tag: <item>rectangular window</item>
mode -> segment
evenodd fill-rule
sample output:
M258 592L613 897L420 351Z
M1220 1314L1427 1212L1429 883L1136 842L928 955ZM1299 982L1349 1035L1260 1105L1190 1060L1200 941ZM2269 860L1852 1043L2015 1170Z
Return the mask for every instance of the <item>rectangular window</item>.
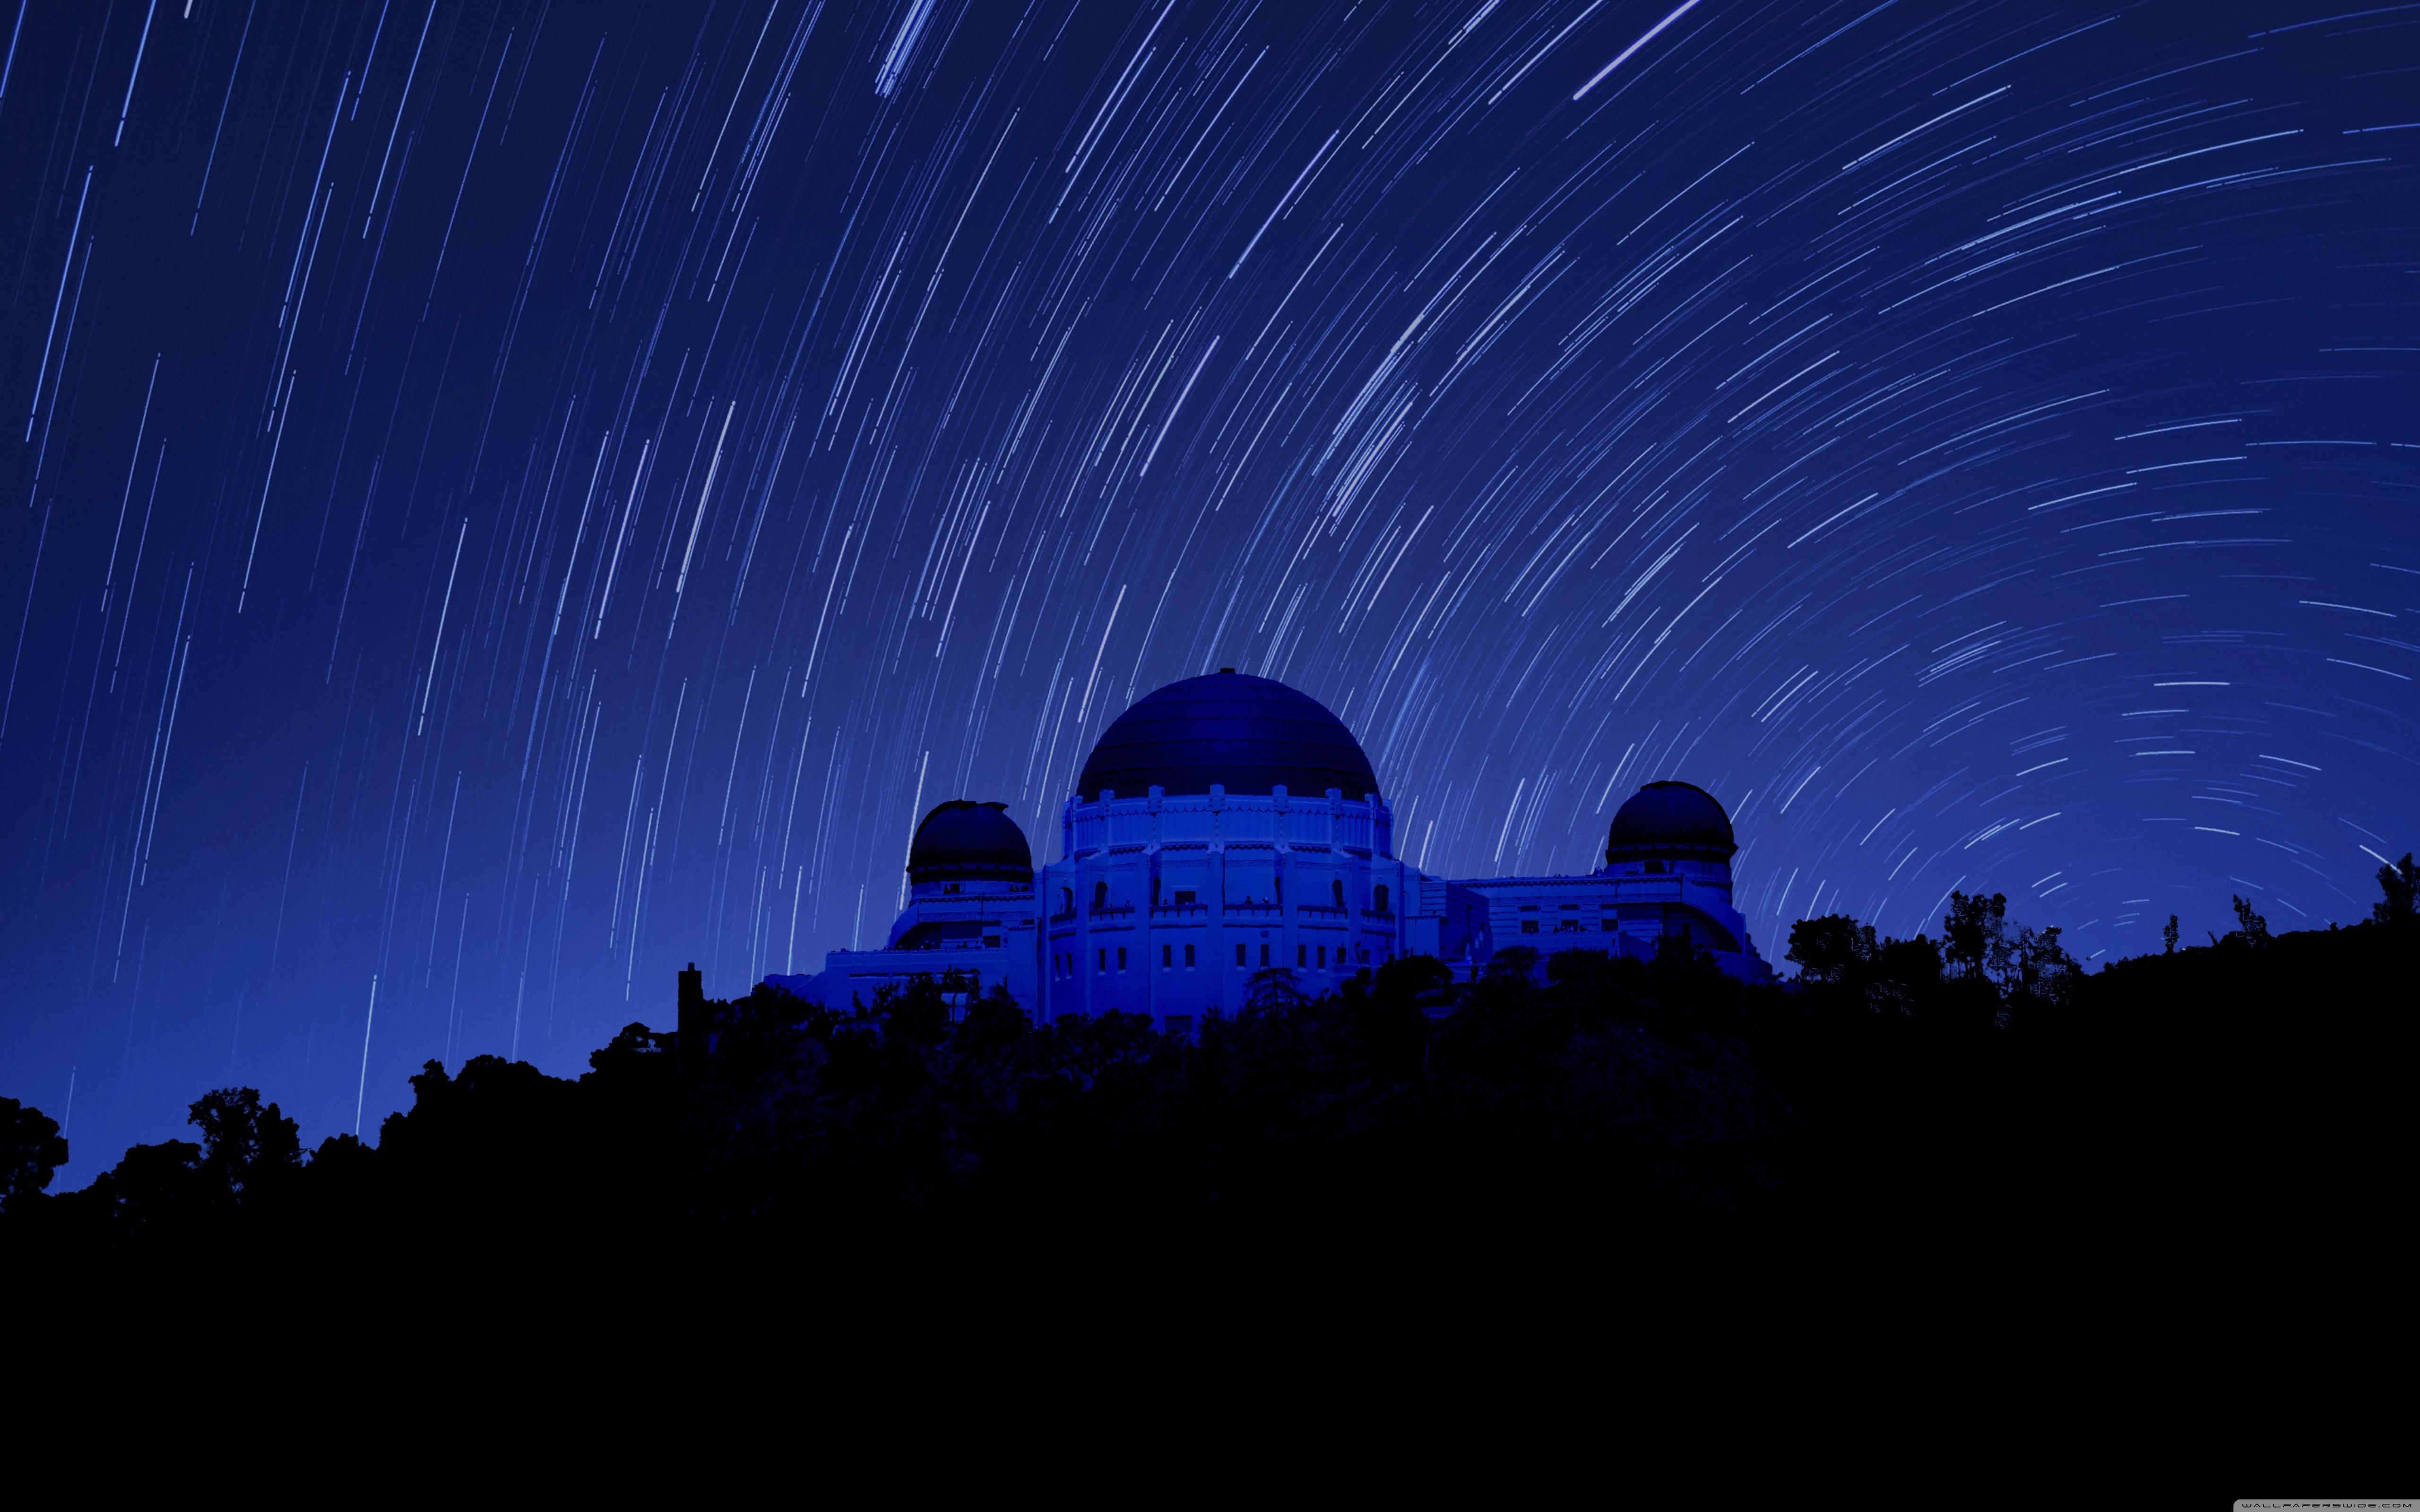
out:
M1297 945L1297 967L1308 965L1308 946Z
M1162 964L1164 968L1172 965L1172 945L1162 944Z
M1247 945L1239 942L1235 947L1236 966L1241 967L1247 965Z
M1188 967L1195 966L1195 946L1189 943L1185 946L1185 964Z
M1533 934L1539 933L1539 921L1534 919L1525 919L1520 922L1522 933Z
M1105 947L1097 949L1096 964L1096 971L1107 971L1107 950Z
M1189 889L1178 889L1173 892L1173 903L1178 906L1186 906L1194 904L1196 901L1196 891Z
M1327 953L1326 947L1323 945L1317 948L1317 964L1321 967L1326 967L1327 964L1326 957Z
M1271 947L1265 943L1262 943L1259 948L1260 965L1265 967L1270 964Z
M1123 972L1127 968L1127 952L1125 948L1118 948L1117 951L1118 964L1118 969Z

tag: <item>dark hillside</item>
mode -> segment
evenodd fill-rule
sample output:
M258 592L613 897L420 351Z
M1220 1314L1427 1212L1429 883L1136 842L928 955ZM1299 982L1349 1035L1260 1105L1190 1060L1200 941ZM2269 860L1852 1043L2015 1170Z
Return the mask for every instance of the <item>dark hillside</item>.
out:
M1645 1264L1674 1256L1755 1253L1877 1277L1944 1252L2042 1265L2053 1279L2082 1263L2355 1274L2367 1261L2320 1246L2388 1232L2409 1199L2412 927L2381 923L2270 938L2262 932L2081 975L2049 934L2007 933L1990 899L1960 899L1942 941L1883 941L1851 919L1807 920L1792 935L1797 983L1747 987L1681 949L1646 961L1505 951L1482 980L1456 986L1435 962L1404 960L1316 999L1266 972L1246 1011L1177 1039L1120 1014L1040 1026L997 993L953 1017L938 986L885 995L852 1015L816 1011L772 989L715 1006L708 1046L632 1025L575 1081L489 1057L415 1077L415 1106L388 1119L374 1146L336 1137L305 1160L279 1110L244 1089L195 1103L200 1140L140 1148L86 1191L47 1197L40 1114L8 1109L18 1165L5 1227L18 1259L137 1269L229 1258L268 1273L300 1257L340 1253L408 1269L438 1257L541 1253L602 1276L677 1257L754 1254L803 1270L873 1255L1001 1254L1049 1266L1092 1264L1100 1254L1266 1256L1328 1246L1524 1266Z

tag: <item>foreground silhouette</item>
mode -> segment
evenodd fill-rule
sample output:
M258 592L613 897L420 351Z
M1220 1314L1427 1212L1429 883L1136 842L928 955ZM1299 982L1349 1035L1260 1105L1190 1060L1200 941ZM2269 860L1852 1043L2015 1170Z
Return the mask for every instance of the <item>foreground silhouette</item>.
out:
M1652 960L1507 949L1472 983L1422 957L1401 960L1312 998L1282 969L1255 976L1246 1008L1177 1038L1121 1013L1038 1026L1000 990L953 1008L948 983L923 983L836 1014L768 988L706 1008L708 1042L630 1025L573 1081L489 1056L412 1077L413 1107L386 1119L374 1146L341 1134L304 1156L293 1122L252 1088L213 1091L191 1105L199 1139L137 1147L82 1193L44 1193L67 1145L39 1112L0 1102L1 1238L15 1255L137 1264L197 1257L497 1256L512 1245L596 1257L753 1250L812 1261L949 1239L984 1243L1190 1235L1241 1249L1344 1233L1609 1251L1758 1236L1804 1247L2108 1244L2358 1221L2402 1191L2398 1073L2410 1048L2414 871L2382 871L2383 903L2361 926L2273 936L2246 903L2224 939L2082 974L2051 930L2010 929L2004 898L1953 894L1941 939L1891 940L1840 915L1799 922L1790 936L1796 983L1745 986L1674 940Z

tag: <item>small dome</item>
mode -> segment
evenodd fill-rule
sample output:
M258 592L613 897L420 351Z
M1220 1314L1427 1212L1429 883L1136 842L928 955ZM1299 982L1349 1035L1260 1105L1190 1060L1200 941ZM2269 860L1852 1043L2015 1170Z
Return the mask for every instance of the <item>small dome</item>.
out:
M982 880L1031 885L1033 873L1030 845L1018 826L1006 815L1004 803L953 800L937 805L919 825L912 839L907 868L913 884Z
M1737 850L1730 823L1722 806L1705 791L1686 782L1668 780L1647 784L1623 804L1609 827L1606 856L1607 864L1648 859L1728 862Z
M1104 789L1127 798L1144 796L1155 784L1170 795L1206 795L1214 783L1235 795L1266 795L1280 783L1294 795L1318 795L1334 787L1353 800L1380 791L1371 763L1348 729L1318 702L1280 683L1228 670L1167 685L1135 702L1109 726L1093 749L1077 786L1079 798L1094 801Z

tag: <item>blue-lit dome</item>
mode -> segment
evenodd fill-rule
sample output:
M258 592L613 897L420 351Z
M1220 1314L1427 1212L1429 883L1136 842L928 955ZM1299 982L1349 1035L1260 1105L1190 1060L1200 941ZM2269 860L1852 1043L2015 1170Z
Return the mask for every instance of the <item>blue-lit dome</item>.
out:
M1318 795L1334 787L1354 800L1381 791L1370 762L1347 728L1318 702L1275 680L1225 671L1164 686L1137 702L1109 725L1094 748L1078 783L1078 796L1092 802L1106 789L1123 797L1140 797L1155 784L1170 795L1205 795L1215 783L1234 795L1265 795L1281 784L1294 795Z
M1730 823L1722 806L1710 795L1690 783L1669 780L1647 784L1623 804L1610 825L1606 856L1607 864L1649 859L1728 862L1737 850Z
M1004 804L952 800L935 807L919 825L912 839L907 867L913 884L973 881L996 881L1030 885L1034 873L1027 838L1006 813Z

